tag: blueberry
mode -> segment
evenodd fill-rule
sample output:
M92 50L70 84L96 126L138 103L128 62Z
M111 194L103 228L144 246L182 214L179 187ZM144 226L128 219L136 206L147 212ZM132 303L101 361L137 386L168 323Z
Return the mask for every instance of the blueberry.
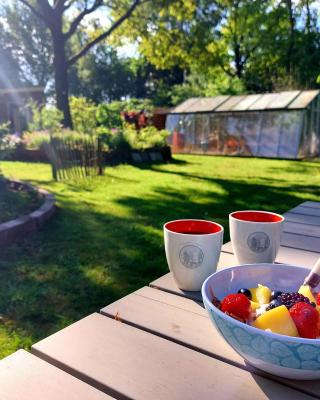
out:
M268 311L275 308L280 306L284 304L282 303L281 299L277 298L275 299L273 299L269 304L266 310L267 311Z
M252 296L250 290L246 288L242 288L238 290L238 293L244 294L250 301L252 298Z
M313 302L309 303L314 307L316 307L316 304Z
M271 300L273 300L277 298L278 296L282 295L283 292L279 291L272 291L271 294Z

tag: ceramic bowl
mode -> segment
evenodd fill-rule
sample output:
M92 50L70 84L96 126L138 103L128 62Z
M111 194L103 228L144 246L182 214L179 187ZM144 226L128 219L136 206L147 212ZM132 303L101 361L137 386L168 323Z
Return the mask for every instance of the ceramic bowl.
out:
M230 293L235 293L241 288L256 287L259 283L267 286L272 290L297 291L310 269L284 264L253 264L236 266L219 271L207 278L202 287L203 302L213 324L218 331L232 348L237 352L250 364L257 368L277 376L293 379L320 379L320 339L310 339L290 337L261 330L241 322L223 313L211 303L212 293L219 299Z

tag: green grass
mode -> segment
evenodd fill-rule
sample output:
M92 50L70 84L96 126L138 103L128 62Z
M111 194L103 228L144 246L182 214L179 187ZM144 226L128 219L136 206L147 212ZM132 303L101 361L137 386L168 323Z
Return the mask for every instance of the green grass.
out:
M197 156L176 156L176 162L171 164L107 167L104 176L81 182L57 183L51 180L50 166L41 164L2 162L4 175L26 180L47 189L56 195L59 208L54 218L37 234L1 252L0 261L0 308L2 316L0 328L0 356L4 356L20 347L27 347L32 343L91 313L148 283L168 271L162 241L162 226L165 221L187 217L209 219L222 223L226 229L224 241L228 240L228 213L234 210L253 208L283 212L305 200L320 201L320 171L318 162L307 162Z
M29 213L33 211L41 205L42 201L38 196L36 192L30 191L19 190L19 191L12 189L0 176L0 223L8 221Z

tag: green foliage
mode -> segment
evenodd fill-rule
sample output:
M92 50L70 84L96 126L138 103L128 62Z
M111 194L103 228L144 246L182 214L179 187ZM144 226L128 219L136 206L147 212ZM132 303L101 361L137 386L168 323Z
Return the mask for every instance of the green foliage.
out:
M45 87L50 90L52 74L52 46L50 33L41 20L32 13L30 9L24 6L18 0L13 0L8 2L3 2L0 6L1 27L0 34L0 63L1 67L0 82L0 87L14 87L35 85Z
M46 130L51 133L60 131L62 127L61 123L63 115L62 112L52 105L41 106L34 102L31 102L27 105L31 108L32 114L32 121L28 125L28 129L31 131L41 131Z
M122 127L123 123L123 121L120 114L122 107L122 102L120 102L116 101L108 104L100 104L97 109L97 115L96 113L98 123L104 127L109 129Z
M69 74L70 92L73 96L84 97L90 99L96 103L101 102L110 102L121 99L123 97L134 96L135 84L135 77L130 65L130 60L127 58L119 57L115 49L105 44L101 44L91 51L74 66L71 69Z
M47 131L42 131L24 132L22 142L23 146L28 149L41 149L42 147L50 142L50 138L61 138L66 140L70 140L74 142L77 141L82 141L86 138L92 137L92 135L82 133L67 129L60 129L62 130L51 133Z
M100 104L97 109L97 120L99 124L109 129L123 127L123 120L121 116L121 112L127 112L131 111L136 112L143 110L148 114L151 114L153 110L153 106L151 100L147 99L140 99L132 98L127 100L121 101L115 101L110 103Z
M139 49L145 58L159 69L171 68L178 65L191 76L195 74L202 80L207 79L208 90L198 90L203 93L214 93L222 87L222 92L232 93L241 90L248 92L261 92L297 88L301 89L318 87L317 79L320 68L320 37L319 12L316 0L281 1L271 0L262 1L258 0L218 0L214 2L205 0L197 1L193 0L179 1L152 2L141 9L137 9L133 17L125 23L119 36L124 35L133 41L139 40ZM193 94L197 93L197 88L193 88L187 81L187 86L175 88L171 104L185 97L184 93L189 91ZM165 87L160 85L159 91L160 101L170 101L170 97L165 99Z
M35 131L31 132L24 132L22 142L24 147L28 149L39 149L45 144L50 142L50 134L46 131Z
M70 97L70 104L71 114L73 122L74 130L80 133L93 134L97 125L97 119L96 115L97 111L97 106L91 101L83 97Z
M19 348L28 346L132 292L146 285L168 272L163 245L163 224L169 220L194 217L216 221L225 227L225 241L229 241L228 226L228 213L238 209L263 209L282 213L306 200L320 201L319 187L320 183L319 162L271 160L265 159L176 155L176 163L137 167L130 165L106 168L105 175L82 183L52 181L50 165L35 163L3 162L3 169L6 176L12 176L39 184L56 196L60 209L49 224L35 235L29 235L19 244L1 249L0 307L3 318L0 331L0 357L4 357Z
M15 135L10 135L10 122L0 123L0 159L6 159L21 141L20 137L14 134ZM0 168L0 182L1 180L1 170Z
M124 137L127 141L132 149L142 150L154 147L160 147L166 145L166 139L169 135L169 132L166 130L159 130L152 126L148 126L137 131L132 125L126 124L124 131Z
M0 139L2 139L2 138L10 133L10 122L5 122L0 124Z

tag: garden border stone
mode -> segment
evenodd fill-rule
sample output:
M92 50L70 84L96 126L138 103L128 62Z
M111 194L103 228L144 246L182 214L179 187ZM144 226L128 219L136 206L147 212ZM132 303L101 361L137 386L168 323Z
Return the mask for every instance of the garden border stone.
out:
M56 208L54 196L45 190L36 187L26 182L11 179L7 179L7 181L11 187L18 189L22 187L25 189L34 191L38 193L38 196L44 199L44 203L36 210L26 215L21 216L17 218L0 224L0 247L11 244L13 242L37 231L42 227L47 220L51 218L54 213Z

